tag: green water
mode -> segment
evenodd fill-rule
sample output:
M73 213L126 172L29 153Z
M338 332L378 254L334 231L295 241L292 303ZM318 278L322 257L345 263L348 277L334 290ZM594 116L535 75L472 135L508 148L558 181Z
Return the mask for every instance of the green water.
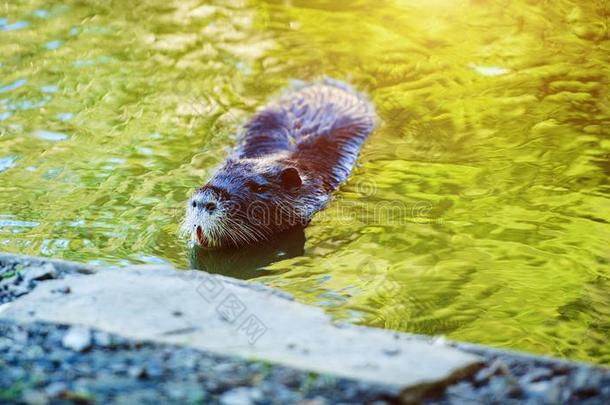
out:
M320 1L241 1L159 0L136 2L79 0L64 2L9 0L0 9L0 250L114 265L166 262L189 267L189 249L177 234L187 196L218 165L235 141L235 132L253 111L294 79L311 79L326 75L347 80L371 95L383 123L367 142L355 173L305 231L304 247L256 272L261 281L294 294L299 301L320 305L338 319L409 332L444 335L448 337L610 365L610 201L609 194L610 154L610 5L605 1Z

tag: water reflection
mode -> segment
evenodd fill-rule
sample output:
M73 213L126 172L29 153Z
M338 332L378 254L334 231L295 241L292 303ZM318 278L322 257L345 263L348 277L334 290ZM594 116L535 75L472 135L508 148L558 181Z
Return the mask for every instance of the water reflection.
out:
M0 87L0 93L3 93L11 91L17 89L21 87L27 83L27 80L23 79L19 79L14 82L7 85L3 86Z
M371 325L552 354L610 364L607 338L610 327L608 194L610 115L608 72L610 60L606 2L578 2L406 0L309 1L155 0L131 3L65 0L66 7L47 0L3 2L0 26L0 220L21 221L0 223L0 246L6 251L117 265L165 260L182 269L190 265L243 278L269 275L258 280L290 292L299 301L324 305L330 315ZM348 80L371 96L383 123L365 145L357 170L326 210L316 214L307 230L307 248L304 252L302 236L237 253L189 251L177 232L189 193L202 183L235 143L241 124L263 103L295 79L310 80L326 75ZM406 207L406 221L396 221L380 207ZM362 272L362 263L372 263L374 271ZM392 286L393 295L371 285Z
M68 135L64 133L53 131L42 130L38 130L33 133L38 137L44 140L53 141L62 141L68 139Z
M190 252L190 267L196 269L241 279L250 279L273 274L264 268L275 262L303 255L304 251L305 237L303 228L294 228L277 235L263 243L251 245L240 249L231 249L211 250L194 246Z

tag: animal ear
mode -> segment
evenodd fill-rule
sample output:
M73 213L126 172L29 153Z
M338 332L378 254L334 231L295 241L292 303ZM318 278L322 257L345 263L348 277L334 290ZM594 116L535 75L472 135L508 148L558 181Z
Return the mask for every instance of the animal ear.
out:
M297 169L292 167L289 167L282 170L281 175L281 183L283 188L288 189L292 189L300 187L302 184L302 180L299 173Z

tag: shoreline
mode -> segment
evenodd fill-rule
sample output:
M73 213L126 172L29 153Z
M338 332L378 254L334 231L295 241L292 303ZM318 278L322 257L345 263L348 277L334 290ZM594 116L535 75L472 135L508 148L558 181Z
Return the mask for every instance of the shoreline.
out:
M158 394L165 402L260 403L441 403L501 401L507 403L610 402L610 369L593 365L423 336L350 325L337 325L319 309L294 302L288 294L257 284L196 271L179 271L165 266L133 266L121 272L58 260L0 254L0 323L3 366L8 370L0 380L1 398L16 402L36 399L43 404L81 393L83 402L115 402ZM224 378L221 373L180 363L180 353L187 350L192 362L232 368L246 379L216 388L205 383ZM82 365L75 369L50 366L66 357ZM157 352L167 354L151 366L148 359ZM123 393L107 381L117 381L118 376L125 385ZM25 377L38 367L42 370L36 381ZM290 385L283 380L287 374L297 383ZM164 388L166 379L175 391ZM123 342L116 347L107 342ZM285 400L274 402L276 396Z

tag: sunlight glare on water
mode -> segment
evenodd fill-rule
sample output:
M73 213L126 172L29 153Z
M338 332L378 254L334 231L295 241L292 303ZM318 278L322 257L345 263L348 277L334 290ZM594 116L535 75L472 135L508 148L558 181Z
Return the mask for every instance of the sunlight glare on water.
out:
M177 235L188 194L205 180L233 146L239 126L259 107L294 79L312 80L326 75L349 81L370 95L383 122L365 146L355 173L302 234L290 236L290 246L272 247L274 262L256 261L246 252L240 257L216 257L214 263L236 276L251 277L294 294L297 300L322 306L337 319L416 333L441 334L453 338L610 365L610 225L609 175L610 171L609 2L453 0L263 1L154 0L132 3L89 0L58 2L26 0L4 3L0 18L0 250L119 266L134 263L170 263L182 268L190 265L186 242ZM246 266L264 268L246 274Z

